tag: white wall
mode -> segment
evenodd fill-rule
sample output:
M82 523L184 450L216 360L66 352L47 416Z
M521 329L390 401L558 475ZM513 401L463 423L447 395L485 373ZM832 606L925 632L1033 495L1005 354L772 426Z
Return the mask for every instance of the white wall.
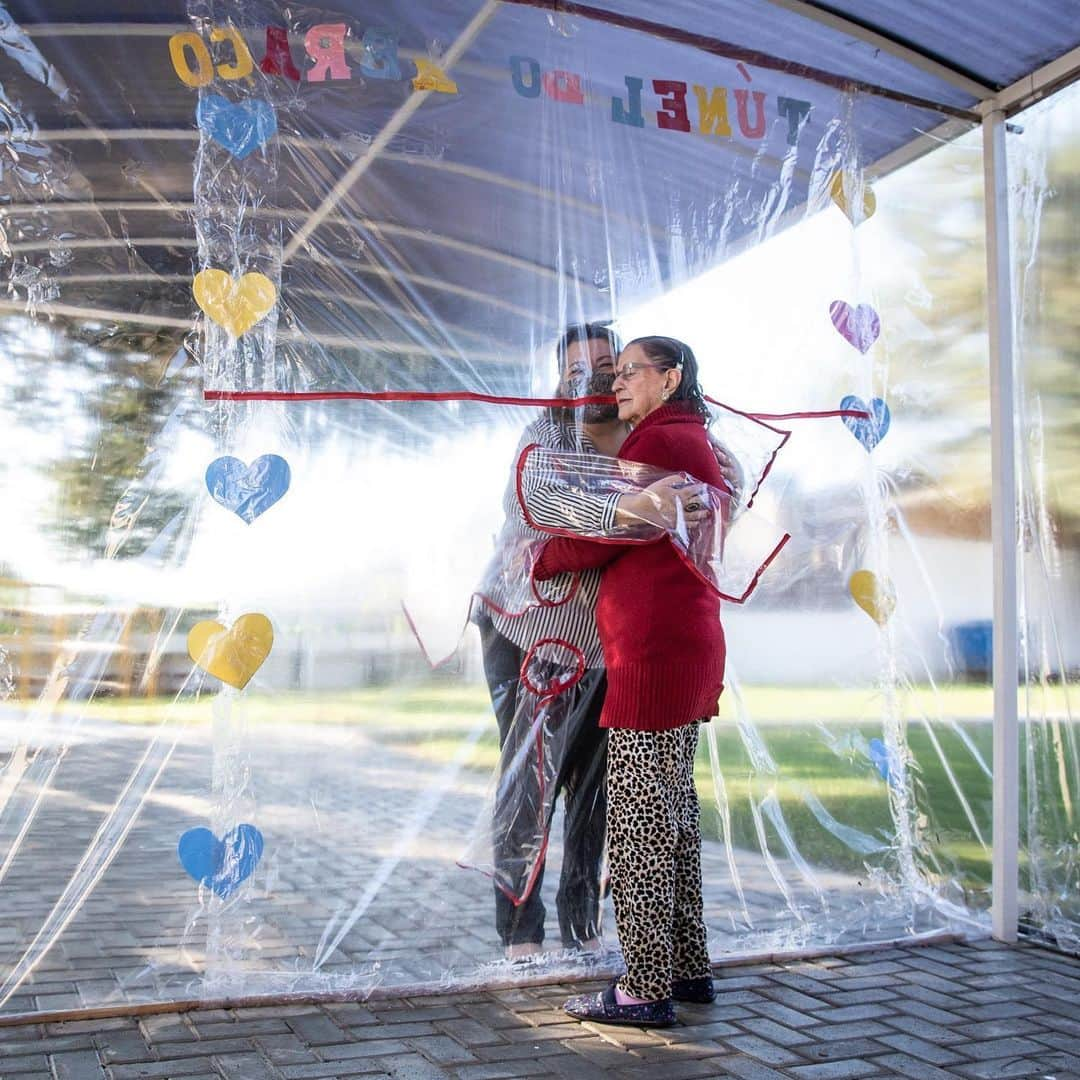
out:
M930 674L935 680L948 678L948 631L958 623L992 619L992 550L990 542L916 537L912 544L897 535L888 544L888 572L898 600L890 628L903 672L918 682ZM874 680L880 669L881 634L874 622L851 602L839 609L820 611L755 611L752 600L744 609L728 604L723 615L730 658L741 680L771 684L808 684ZM1044 656L1048 671L1080 670L1080 565L1078 554L1057 552L1054 564L1045 567L1036 552L1027 555L1027 617L1030 635L1029 653L1034 663Z

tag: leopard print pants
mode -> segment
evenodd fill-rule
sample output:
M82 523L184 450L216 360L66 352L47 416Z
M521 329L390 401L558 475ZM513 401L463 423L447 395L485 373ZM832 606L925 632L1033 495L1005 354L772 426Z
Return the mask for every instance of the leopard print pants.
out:
M700 810L693 775L700 723L695 723L667 731L644 731L616 728L609 732L608 783L608 856L618 935L628 971L618 984L626 995L651 1000L670 998L673 978L699 978L710 974L702 900Z

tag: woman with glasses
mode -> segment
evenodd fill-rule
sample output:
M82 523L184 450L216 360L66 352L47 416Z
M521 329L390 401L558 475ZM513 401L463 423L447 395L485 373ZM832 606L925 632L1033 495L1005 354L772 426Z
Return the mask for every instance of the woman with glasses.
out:
M681 559L666 531L653 543L628 544L555 536L544 543L533 575L540 582L566 572L602 568L596 611L608 682L600 723L608 730L608 852L617 929L628 971L603 993L570 998L565 1010L579 1019L638 1026L669 1026L675 1022L674 1000L705 1002L715 999L702 908L699 809L693 774L700 722L716 714L724 677L725 647L718 595ZM702 483L724 492L727 486L706 428L710 415L698 382L697 361L688 346L670 337L644 337L629 343L617 358L614 387L619 418L632 427L617 457L695 478L685 508L690 521L712 511Z

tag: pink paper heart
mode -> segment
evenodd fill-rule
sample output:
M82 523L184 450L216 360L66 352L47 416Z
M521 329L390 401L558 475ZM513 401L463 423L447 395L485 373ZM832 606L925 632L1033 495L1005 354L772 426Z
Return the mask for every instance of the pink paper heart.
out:
M847 301L837 300L830 305L830 316L836 329L846 341L864 354L870 349L880 334L880 321L877 311L869 304L860 304L854 308Z

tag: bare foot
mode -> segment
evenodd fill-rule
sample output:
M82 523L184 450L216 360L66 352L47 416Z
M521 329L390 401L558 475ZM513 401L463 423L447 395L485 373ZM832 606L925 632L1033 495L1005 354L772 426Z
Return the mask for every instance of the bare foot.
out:
M511 945L506 948L506 959L513 960L530 956L535 955L542 952L542 947L539 943L526 942Z

